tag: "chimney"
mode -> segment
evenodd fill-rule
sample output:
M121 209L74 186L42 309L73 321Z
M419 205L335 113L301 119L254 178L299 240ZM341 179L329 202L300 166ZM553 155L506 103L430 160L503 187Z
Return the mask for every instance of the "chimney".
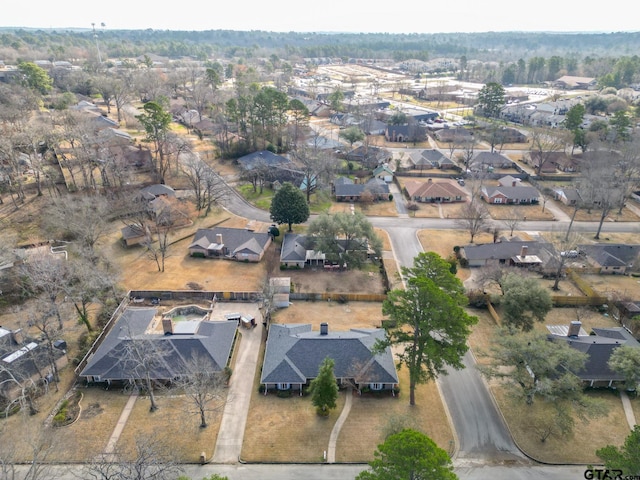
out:
M220 245L222 245L223 244L222 239L222 234L218 233L217 235L216 233L216 243Z
M581 321L575 320L571 321L569 327L567 336L570 337L578 337L581 327Z
M320 335L328 335L328 323L321 323L320 328Z
M512 185L513 187L517 186L517 184L516 180L514 180L512 181Z
M164 317L162 320L163 331L164 335L172 335L173 333L173 321L172 319L168 317Z
M432 178L428 178L427 184L428 183L432 183Z
M520 256L524 258L525 257L527 256L528 250L528 246L524 245L521 247L521 251Z

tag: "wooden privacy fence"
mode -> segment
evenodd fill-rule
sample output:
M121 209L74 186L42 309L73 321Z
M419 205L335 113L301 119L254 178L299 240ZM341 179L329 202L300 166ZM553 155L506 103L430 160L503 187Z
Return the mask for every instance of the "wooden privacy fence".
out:
M331 301L346 302L351 301L374 302L381 302L387 299L386 294L373 294L351 293L291 293L289 297L290 300L313 301Z

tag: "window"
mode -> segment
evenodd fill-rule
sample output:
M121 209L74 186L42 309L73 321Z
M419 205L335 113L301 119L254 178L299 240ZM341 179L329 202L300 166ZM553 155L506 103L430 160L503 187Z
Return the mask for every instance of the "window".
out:
M501 204L502 202L502 198L500 197L495 197L494 199L494 203L497 204Z
M286 390L290 389L290 383L278 383L277 386L278 390Z
M370 389L373 390L382 390L383 388L383 384L381 383L371 383L370 385Z

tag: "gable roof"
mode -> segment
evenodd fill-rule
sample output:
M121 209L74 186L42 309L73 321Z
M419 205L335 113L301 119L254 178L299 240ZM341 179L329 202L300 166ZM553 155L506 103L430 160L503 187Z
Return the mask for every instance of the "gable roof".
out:
M250 231L245 229L241 229L222 227L216 227L212 229L201 229L197 230L189 247L199 247L204 249L208 249L218 244L218 235L222 235L222 244L230 254L245 253L249 252L258 254L264 251L271 239L269 233L259 233Z
M384 338L385 333L383 329L355 329L337 332L330 331L324 335L317 331L312 331L312 324L291 324L285 325L274 324L270 326L261 378L261 383L304 383L316 377L320 365L327 356L335 361L334 371L336 378L357 378L359 383L398 383L398 377L390 348L379 354L373 355L372 350L376 340Z
M538 199L540 194L536 188L529 186L483 186L481 190L486 197L491 198L501 194L508 199L518 200L521 199Z
M270 167L282 165L290 163L288 159L282 156L275 154L268 150L264 150L262 151L254 152L239 158L237 161L240 166L245 170L249 171L261 165L265 165Z
M477 154L473 159L471 163L473 165L483 165L494 166L512 165L513 161L501 154L497 152L492 152L482 151Z
M580 250L585 252L588 257L602 267L626 267L633 266L640 252L640 245L614 244L588 244L579 246Z
M213 371L220 371L226 366L230 355L237 326L236 322L222 321L203 321L195 322L193 333L185 334L164 335L162 331L151 331L151 325L158 312L157 308L128 307L117 321L90 359L80 375L86 377L90 376L99 377L100 381L113 380L126 380L139 378L140 374L136 372L135 364L128 359L126 352L135 342L143 342L161 352L161 356L152 367L152 379L170 380L185 374L189 371L189 362L196 358L200 358L207 362Z

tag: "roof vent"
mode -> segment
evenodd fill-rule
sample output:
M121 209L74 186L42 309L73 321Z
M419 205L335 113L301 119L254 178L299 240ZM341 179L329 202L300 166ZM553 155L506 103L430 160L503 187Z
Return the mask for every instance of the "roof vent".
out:
M321 323L320 328L320 335L328 335L328 323Z

